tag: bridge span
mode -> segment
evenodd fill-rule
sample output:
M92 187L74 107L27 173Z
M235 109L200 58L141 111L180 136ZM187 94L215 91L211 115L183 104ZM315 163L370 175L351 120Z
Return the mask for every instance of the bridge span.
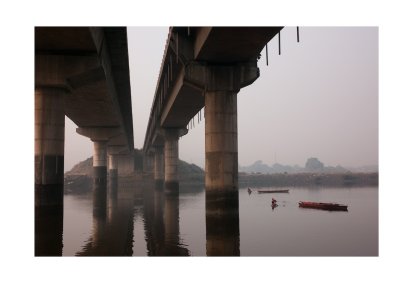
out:
M109 160L109 173L112 181L118 174L118 162L125 166L124 171L133 172L134 161L133 154L134 148L130 80L128 58L127 33L125 27L35 27L35 198L36 218L40 219L41 214L44 210L45 216L57 213L61 216L61 230L62 224L64 166L65 114L78 126L77 132L91 139L94 145L93 163L94 187L94 198L101 203L106 202L107 174L107 160ZM35 229L40 231L40 224L35 221Z
M283 27L174 27L170 29L165 49L157 86L152 106L143 148L149 159L154 159L155 179L160 181L163 175L160 155L165 154L165 186L167 191L171 193L177 192L179 187L177 179L178 138L188 132L187 124L204 106L205 112L206 185L213 193L221 190L228 191L237 188L237 113L236 96L240 89L254 82L259 76L259 70L257 66L257 58L264 47Z

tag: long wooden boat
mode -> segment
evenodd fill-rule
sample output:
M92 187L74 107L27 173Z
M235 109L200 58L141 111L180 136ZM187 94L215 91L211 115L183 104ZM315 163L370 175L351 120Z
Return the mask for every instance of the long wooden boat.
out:
M320 209L324 210L335 211L348 211L348 207L349 206L335 203L328 203L310 202L300 201L299 203L299 207L306 208Z
M285 190L258 190L258 193L287 193L290 191L287 189Z

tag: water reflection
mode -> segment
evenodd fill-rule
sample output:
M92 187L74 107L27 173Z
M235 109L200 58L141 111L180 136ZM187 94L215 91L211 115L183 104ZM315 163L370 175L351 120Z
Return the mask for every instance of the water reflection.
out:
M61 256L63 247L63 206L52 206L48 207L35 207L35 256Z
M204 192L185 191L178 196L170 196L159 190L153 184L145 186L141 184L135 186L121 179L118 187L110 186L104 199L104 187L93 191L92 195L70 196L66 198L66 214L60 209L35 210L35 255L66 255L93 256L130 256L134 255L163 256L179 256L198 255L221 256L309 256L378 255L378 188L318 188L300 188L292 189L289 194L273 196L248 194L247 189L239 190L238 194L211 197ZM324 211L314 211L299 209L298 200L322 201L326 200L348 204L350 208L348 213L331 213ZM271 197L276 198L277 207L271 206Z
M189 250L181 244L179 226L179 196L165 195L164 191L151 188L147 188L144 193L144 212L145 234L147 243L148 255L151 256L189 256Z
M82 256L131 256L133 252L133 188L118 188L111 186L108 192L108 200L104 192L107 189L103 187L93 191L93 210L92 233L91 237L87 241L83 248L75 255Z
M206 248L207 256L240 256L240 243L239 220L239 213L238 192L233 192L225 193L216 195L206 192Z

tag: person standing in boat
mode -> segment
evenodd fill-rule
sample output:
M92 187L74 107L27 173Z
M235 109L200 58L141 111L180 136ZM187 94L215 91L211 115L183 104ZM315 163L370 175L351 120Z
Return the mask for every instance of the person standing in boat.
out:
M277 202L276 199L272 198L272 202L271 205L273 211L277 206L278 206L276 202Z

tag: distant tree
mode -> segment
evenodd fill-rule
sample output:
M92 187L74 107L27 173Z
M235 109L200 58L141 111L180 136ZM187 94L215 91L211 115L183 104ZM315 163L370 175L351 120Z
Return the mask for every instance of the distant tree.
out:
M313 158L308 158L308 159L305 165L305 168L310 171L320 171L324 169L324 164L321 162L316 158L312 157Z

